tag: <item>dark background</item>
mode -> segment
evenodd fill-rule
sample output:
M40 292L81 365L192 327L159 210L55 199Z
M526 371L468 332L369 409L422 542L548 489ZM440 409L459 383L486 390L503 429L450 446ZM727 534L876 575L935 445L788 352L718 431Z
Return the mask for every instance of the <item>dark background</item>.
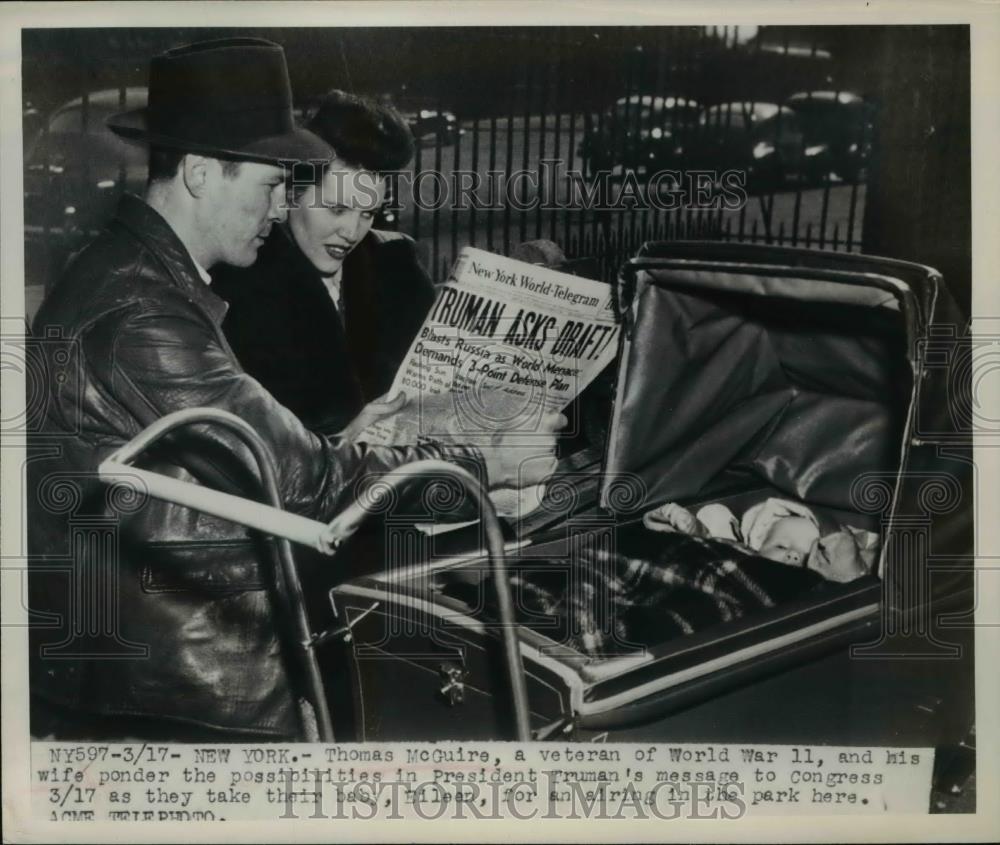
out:
M647 88L638 81L678 89L704 103L743 99L779 101L796 91L834 85L846 90L875 93L880 75L890 69L878 60L883 33L905 27L718 27L570 28L478 27L444 28L225 28L29 30L23 34L24 89L39 107L51 108L87 89L146 84L149 57L173 46L200 40L240 35L267 38L284 45L295 96L308 99L336 86L367 93L394 93L407 104L443 104L465 118L505 116L511 106L522 107L529 87L536 105L559 98L564 108L598 110L629 86Z
M626 93L656 93L692 97L703 105L741 100L780 102L794 92L817 90L851 91L877 106L871 165L855 179L777 186L755 193L740 213L589 212L578 208L551 212L420 210L405 204L391 224L415 236L435 278L443 278L458 249L469 243L507 254L520 241L542 236L557 241L570 257L595 258L605 278L646 238L713 237L869 252L923 262L941 269L966 313L970 304L970 126L968 28L964 26L821 27L409 28L225 28L25 30L22 39L24 101L42 127L53 108L97 90L146 84L149 57L167 48L195 40L236 35L267 37L285 46L296 102L305 104L333 86L388 99L405 111L429 108L453 111L465 133L455 141L421 139L414 168L424 170L534 168L540 158L556 154L570 167L581 167L580 141L588 121ZM33 247L52 254L27 270L27 285L46 288L65 257L47 223Z

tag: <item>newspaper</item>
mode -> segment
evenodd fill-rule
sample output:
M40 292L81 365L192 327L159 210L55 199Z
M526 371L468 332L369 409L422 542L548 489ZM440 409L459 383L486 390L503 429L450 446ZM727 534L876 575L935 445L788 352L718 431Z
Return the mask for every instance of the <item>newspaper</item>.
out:
M389 395L404 391L409 399L402 413L370 425L357 439L378 444L414 445L420 441L445 436L475 445L487 445L497 431L521 431L529 438L545 412L561 411L612 361L617 349L618 330L609 285L468 247L463 249L396 375ZM541 504L542 484L517 494L507 489L491 494L500 515L523 516Z

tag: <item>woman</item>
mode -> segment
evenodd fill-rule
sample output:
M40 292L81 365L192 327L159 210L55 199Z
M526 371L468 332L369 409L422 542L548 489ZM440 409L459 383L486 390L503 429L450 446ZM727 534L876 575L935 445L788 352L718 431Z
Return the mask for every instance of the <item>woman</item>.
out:
M434 286L417 259L414 241L405 235L371 229L385 195L387 175L408 165L413 153L413 140L405 121L391 108L345 92L333 91L326 96L308 127L335 148L339 156L307 183L294 182L287 224L275 227L251 268L229 268L213 273L213 287L230 305L223 328L243 367L314 430L324 433L340 432L369 402L385 393L434 299Z

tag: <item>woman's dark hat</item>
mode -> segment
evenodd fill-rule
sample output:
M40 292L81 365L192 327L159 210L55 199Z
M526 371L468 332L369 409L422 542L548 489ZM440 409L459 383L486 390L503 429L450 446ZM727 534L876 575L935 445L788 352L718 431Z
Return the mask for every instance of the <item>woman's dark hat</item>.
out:
M168 148L218 157L272 163L325 160L334 157L331 147L312 132L295 126L292 113L292 92L282 46L262 39L240 38L203 42L171 50L151 60L148 106L115 115L106 121L109 128L122 137Z

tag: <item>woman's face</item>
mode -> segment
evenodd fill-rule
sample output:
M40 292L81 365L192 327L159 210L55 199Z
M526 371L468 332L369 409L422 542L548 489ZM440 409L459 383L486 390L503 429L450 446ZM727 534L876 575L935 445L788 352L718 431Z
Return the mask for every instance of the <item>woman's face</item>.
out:
M327 171L321 184L309 186L298 198L289 211L288 222L296 243L321 275L330 277L339 271L346 256L368 233L385 196L385 181L375 173L336 163Z

